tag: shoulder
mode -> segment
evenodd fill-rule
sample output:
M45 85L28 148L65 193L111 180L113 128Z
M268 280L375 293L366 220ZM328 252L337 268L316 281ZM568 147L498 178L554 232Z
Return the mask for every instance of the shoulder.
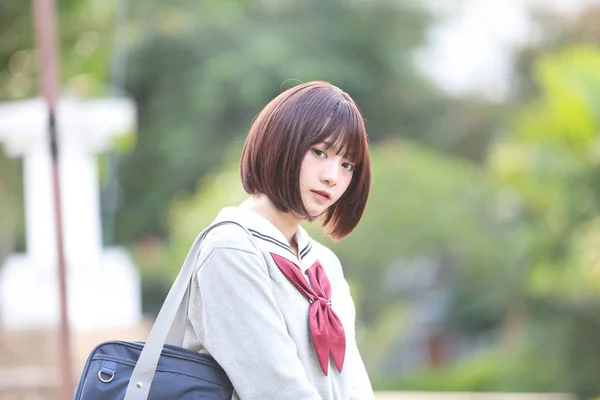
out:
M218 249L224 249L237 250L249 253L259 254L259 250L256 247L253 240L245 229L235 223L222 223L211 228L207 233L205 239L206 246L211 250Z
M329 261L333 261L339 263L339 259L331 249L316 240L312 239L311 240L311 245L313 249L316 253L318 255L319 259L326 259Z
M347 301L352 302L350 291L350 287L346 279L341 262L335 253L328 247L314 240L312 240L313 251L316 251L316 256L325 270L328 277L333 286L337 287L341 291L338 293L345 293L351 297L346 297Z
M267 273L268 269L263 254L255 245L254 241L243 227L233 223L223 223L210 227L201 244L201 251L197 261L198 268L198 274L211 281L207 276L220 277L219 279L226 277L233 279L241 273L247 275L251 271L250 275L256 275L256 279L261 276Z
M343 271L341 263L339 259L335 253L331 249L319 242L311 238L312 251L316 251L316 256L323 266L330 270L338 276L343 277Z

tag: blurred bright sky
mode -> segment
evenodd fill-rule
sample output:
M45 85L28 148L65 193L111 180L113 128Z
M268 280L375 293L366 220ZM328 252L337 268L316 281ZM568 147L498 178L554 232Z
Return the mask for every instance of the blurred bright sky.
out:
M600 4L600 0L427 0L432 10L441 17L440 22L429 30L427 45L418 51L416 60L420 68L446 91L455 95L470 94L480 94L491 100L502 101L509 93L509 83L512 72L512 59L518 46L534 41L539 37L536 27L529 16L532 10L540 9L553 11L575 18L587 5Z

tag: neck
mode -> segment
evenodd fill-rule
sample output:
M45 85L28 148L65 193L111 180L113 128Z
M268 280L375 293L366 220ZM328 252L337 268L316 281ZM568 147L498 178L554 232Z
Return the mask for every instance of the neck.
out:
M242 204L243 207L252 211L264 217L280 231L294 249L296 249L297 245L294 240L294 236L302 220L290 212L286 213L280 211L275 206L265 195L261 194L253 195Z

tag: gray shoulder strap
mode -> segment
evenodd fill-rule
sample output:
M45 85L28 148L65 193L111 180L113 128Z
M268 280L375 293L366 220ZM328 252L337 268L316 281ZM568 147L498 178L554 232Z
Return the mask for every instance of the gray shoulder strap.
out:
M155 321L133 372L125 394L124 400L146 400L153 380L160 355L165 343L176 345L181 347L185 328L188 302L192 278L198 264L198 259L200 255L202 241L208 232L216 227L226 224L234 224L240 226L250 237L254 245L260 250L254 239L248 230L237 222L229 221L223 221L210 226L200 233L192 245L181 269L166 298Z

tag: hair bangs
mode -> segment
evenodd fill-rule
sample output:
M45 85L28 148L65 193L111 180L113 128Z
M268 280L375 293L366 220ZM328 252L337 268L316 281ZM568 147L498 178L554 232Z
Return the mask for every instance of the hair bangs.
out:
M330 115L325 126L317 137L315 143L324 143L327 150L332 150L354 164L360 165L367 151L367 145L366 134L363 120L355 105L346 100L341 100L336 108Z

